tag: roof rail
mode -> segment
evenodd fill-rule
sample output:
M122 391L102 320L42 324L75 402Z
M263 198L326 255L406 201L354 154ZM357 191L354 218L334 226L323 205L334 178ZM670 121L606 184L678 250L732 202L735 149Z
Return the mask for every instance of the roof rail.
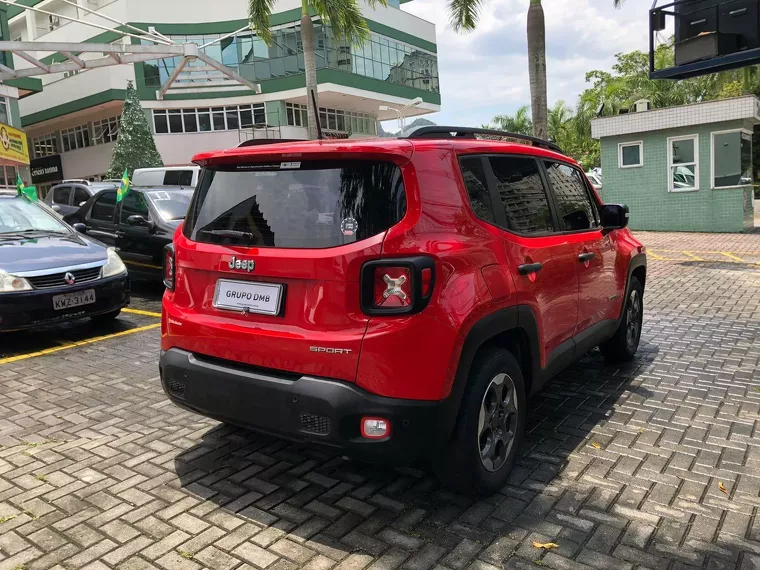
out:
M404 139L441 138L476 138L476 135L484 135L497 136L512 139L517 142L550 150L555 152L562 153L561 148L554 143L532 136L491 129L467 127L437 126L430 125L428 126L420 126L412 129L397 138Z
M238 148L271 144L274 144L286 142L303 142L303 139L250 139L245 141L244 141L238 145Z

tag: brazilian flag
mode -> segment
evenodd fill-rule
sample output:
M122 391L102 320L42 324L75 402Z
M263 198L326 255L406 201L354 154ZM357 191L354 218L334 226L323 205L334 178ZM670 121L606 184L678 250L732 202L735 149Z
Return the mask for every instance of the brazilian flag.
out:
M125 170L121 182L117 192L117 197L116 199L117 203L121 202L126 196L128 194L130 187L130 182L127 168Z
M17 179L16 183L18 192L18 196L22 196L30 201L34 202L38 200L37 191L36 186L25 186L24 183L19 174L17 174Z

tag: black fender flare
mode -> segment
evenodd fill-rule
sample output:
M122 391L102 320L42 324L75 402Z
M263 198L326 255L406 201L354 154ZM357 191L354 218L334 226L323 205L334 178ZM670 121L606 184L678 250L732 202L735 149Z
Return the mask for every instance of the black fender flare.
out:
M647 258L645 253L638 253L631 257L628 265L627 276L623 301L621 308L621 312L618 318L618 325L623 317L626 301L630 292L631 282L634 271L643 266L646 270L647 264ZM643 288L646 283L642 283Z
M505 332L512 330L519 330L525 333L530 346L531 354L535 356L539 355L538 331L537 322L532 310L528 306L516 305L496 311L485 316L475 323L466 336L460 355L450 395L443 402L439 427L441 431L441 443L447 443L455 428L458 419L462 399L464 394L472 364L477 353L488 341ZM533 379L538 378L540 374L540 358L534 357L531 361Z

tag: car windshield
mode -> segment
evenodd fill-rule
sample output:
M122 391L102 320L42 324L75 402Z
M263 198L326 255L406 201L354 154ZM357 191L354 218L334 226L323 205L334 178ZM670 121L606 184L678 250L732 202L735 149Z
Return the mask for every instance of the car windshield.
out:
M193 194L193 190L170 190L168 191L149 191L145 193L159 213L162 219L166 221L180 220L184 219L188 210Z
M41 206L22 197L16 197L9 199L0 199L0 235L7 234L42 232L66 234L70 233L69 229L53 215Z

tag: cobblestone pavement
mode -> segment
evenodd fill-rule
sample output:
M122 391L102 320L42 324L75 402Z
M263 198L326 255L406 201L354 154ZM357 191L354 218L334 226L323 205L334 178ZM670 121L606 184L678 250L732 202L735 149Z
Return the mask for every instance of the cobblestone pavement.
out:
M760 568L760 448L754 438L760 419L760 269L747 264L652 260L649 268L643 346L631 365L611 366L595 352L551 382L531 403L527 439L509 483L501 493L479 501L446 492L423 468L393 470L354 463L316 449L228 428L177 408L164 399L157 376L159 330L151 329L0 365L0 570L38 569L138 569L393 570L595 569L606 570ZM699 249L760 252L760 235L711 236L640 233L650 248ZM559 545L549 551L533 547L532 541Z

